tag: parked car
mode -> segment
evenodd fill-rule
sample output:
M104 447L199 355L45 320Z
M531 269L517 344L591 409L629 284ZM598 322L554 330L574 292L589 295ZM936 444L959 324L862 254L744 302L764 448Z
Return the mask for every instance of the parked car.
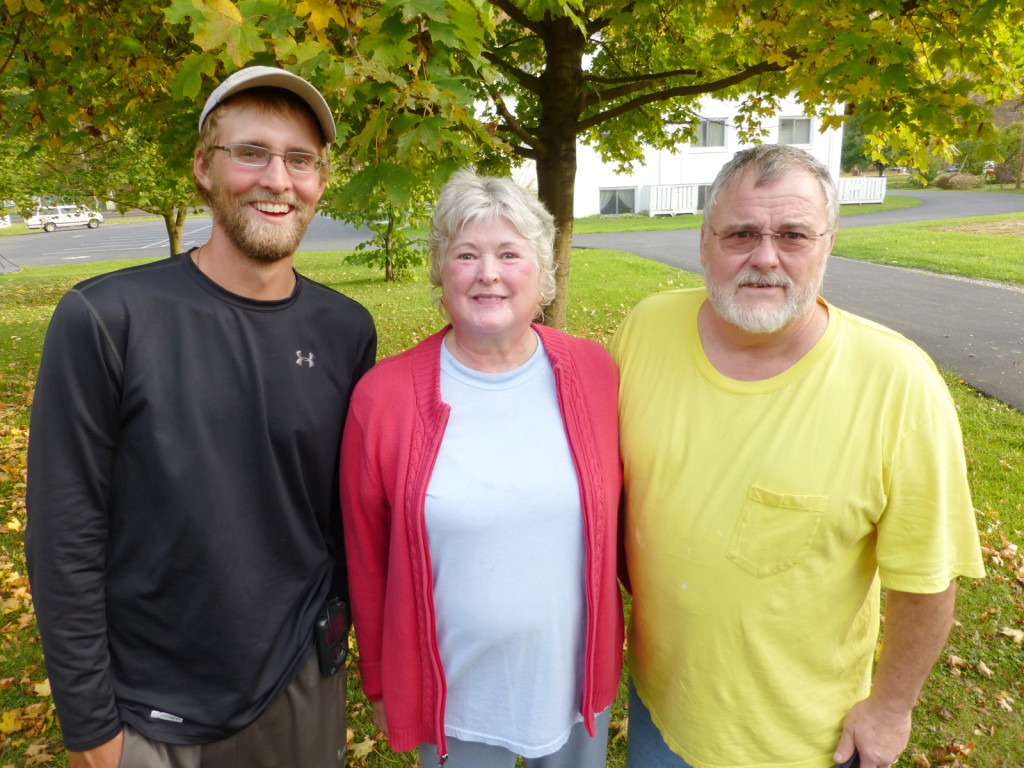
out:
M47 232L52 232L59 227L84 226L91 228L97 228L104 220L101 213L83 206L55 206L37 210L35 214L25 219L23 224L28 228L41 228Z

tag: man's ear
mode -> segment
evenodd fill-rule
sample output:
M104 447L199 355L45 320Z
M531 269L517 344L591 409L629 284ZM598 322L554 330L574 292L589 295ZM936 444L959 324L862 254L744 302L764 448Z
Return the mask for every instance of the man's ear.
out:
M831 254L833 248L836 235L836 231L830 232L827 249L825 254L826 258Z
M205 159L201 150L197 147L194 154L193 163L193 173L196 181L208 190L212 190L212 183L209 178L210 172L209 166Z
M705 259L705 226L703 223L700 229L699 252L699 258L701 266L706 273L707 267Z

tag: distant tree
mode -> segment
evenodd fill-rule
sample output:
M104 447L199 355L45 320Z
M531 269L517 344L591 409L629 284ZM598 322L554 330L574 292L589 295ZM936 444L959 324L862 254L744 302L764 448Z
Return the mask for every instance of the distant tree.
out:
M845 123L843 130L840 167L845 172L850 172L855 166L860 167L868 162L868 153L870 149L870 144L861 127L859 117L855 115Z
M46 149L50 173L65 177L66 186L93 190L123 207L138 207L164 216L173 249L179 248L185 215L197 201L189 182L198 115L206 95L226 74L248 64L280 65L306 77L323 91L337 113L340 138L332 162L340 179L377 192L373 199L350 200L356 219L372 219L389 205L399 211L413 193L424 196L493 139L470 112L475 88L482 75L472 67L474 49L479 51L492 22L475 0L406 0L378 3L313 0L142 0L62 2L55 0L6 0L0 6L0 137L29 136L28 153ZM329 207L345 199L335 184L327 201L329 214L344 217L347 211ZM363 207L380 205L370 214Z
M172 251L180 248L183 223L188 209L198 201L188 181L195 133L191 110L171 101L168 89L183 56L195 49L181 25L168 25L158 5L134 0L112 3L90 0L72 4L48 0L6 0L0 9L0 134L5 142L19 136L25 139L19 157L23 188L65 199L97 198L111 201L120 208L135 207L157 214L164 218Z

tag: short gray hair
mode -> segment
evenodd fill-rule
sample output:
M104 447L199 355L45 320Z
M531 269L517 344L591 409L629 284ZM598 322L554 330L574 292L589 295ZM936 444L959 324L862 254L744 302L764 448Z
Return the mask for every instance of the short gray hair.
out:
M456 171L442 189L435 207L429 239L430 283L440 289L444 255L450 243L467 225L502 218L508 219L533 248L539 267L542 307L547 306L555 297L556 292L554 252L555 229L553 216L537 198L508 177L483 176L468 168Z
M751 168L758 170L755 186L762 186L777 182L793 171L802 170L809 172L820 182L826 199L826 212L829 230L835 230L838 225L838 196L834 180L826 167L811 154L801 149L783 144L764 144L740 151L723 167L707 192L704 209L704 221L708 220L712 214L719 192L732 180Z

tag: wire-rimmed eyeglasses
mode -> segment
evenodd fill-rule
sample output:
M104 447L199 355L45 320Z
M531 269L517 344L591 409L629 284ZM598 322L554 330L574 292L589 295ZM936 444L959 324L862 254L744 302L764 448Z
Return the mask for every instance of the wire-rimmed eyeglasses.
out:
M233 144L224 146L215 145L211 148L227 151L231 160L238 164L251 167L266 167L274 155L282 157L286 168L291 172L300 173L315 173L328 162L315 154L294 151L284 153L274 152L262 146L245 144Z
M711 229L711 234L719 239L721 246L725 251L736 254L746 254L758 247L764 237L771 238L780 252L796 254L809 252L814 249L819 238L829 234L830 230L817 233L794 230L788 230L780 232L763 232L748 230L742 230L720 234Z

